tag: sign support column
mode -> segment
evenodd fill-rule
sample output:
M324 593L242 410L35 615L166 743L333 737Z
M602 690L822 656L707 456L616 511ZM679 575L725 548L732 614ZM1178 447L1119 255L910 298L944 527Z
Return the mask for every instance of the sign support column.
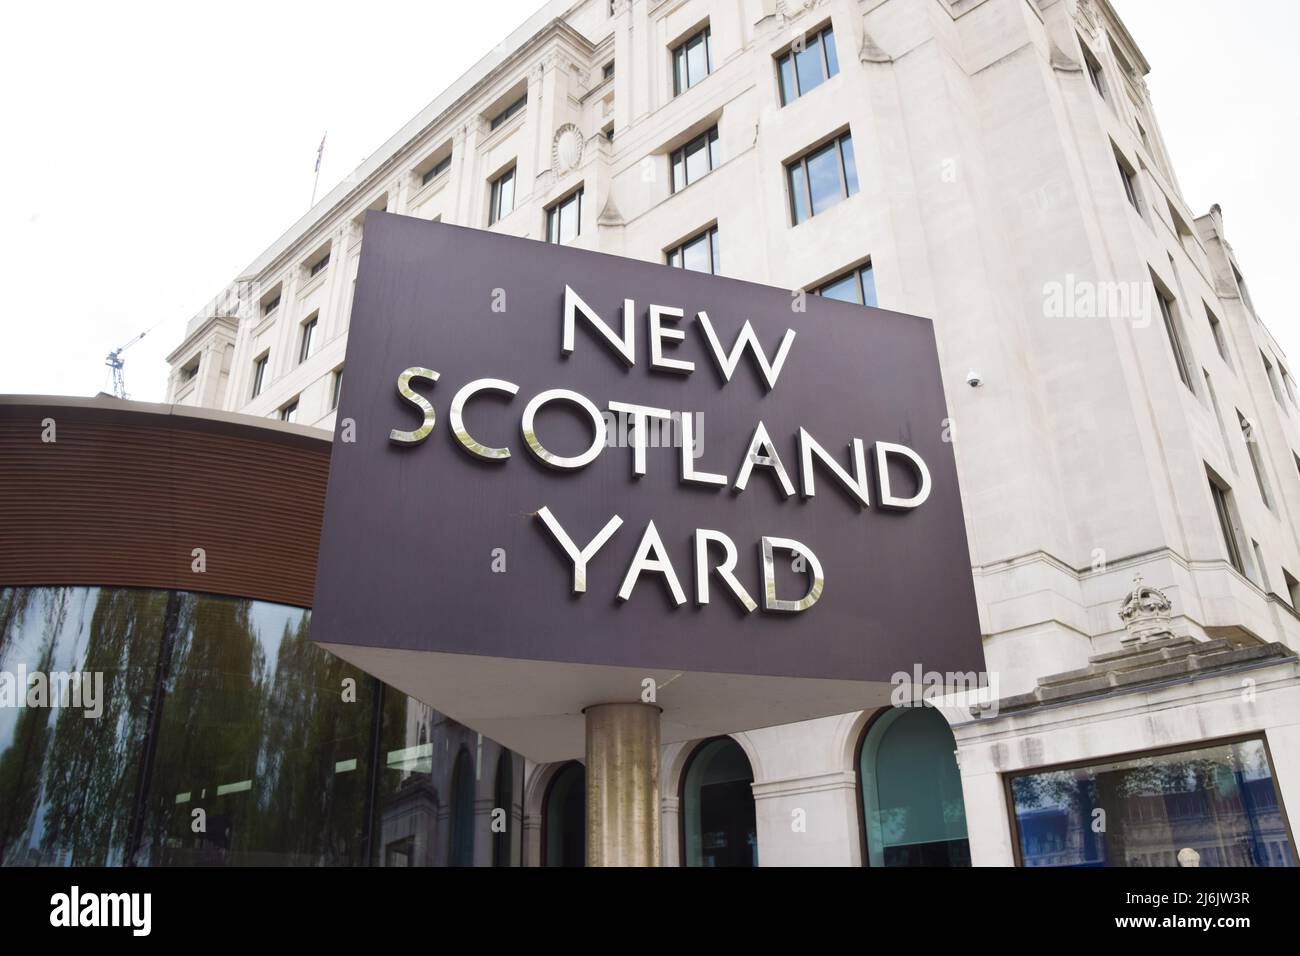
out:
M593 705L584 710L586 725L586 857L587 866L659 866L661 861L661 829L659 809L660 709L656 705L637 702Z

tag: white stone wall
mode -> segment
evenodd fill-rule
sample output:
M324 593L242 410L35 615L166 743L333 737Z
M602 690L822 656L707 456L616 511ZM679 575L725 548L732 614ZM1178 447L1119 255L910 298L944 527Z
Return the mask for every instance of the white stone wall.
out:
M332 429L331 380L342 363L364 210L374 208L486 229L489 179L514 163L517 206L493 230L544 239L545 207L581 183L585 190L579 246L661 262L665 249L716 221L724 274L793 289L809 287L871 257L881 307L933 318L950 409L956 453L987 662L1004 694L1027 691L1038 676L1082 666L1088 655L1118 647L1118 608L1136 571L1171 596L1177 633L1300 644L1300 621L1291 605L1282 569L1300 580L1299 406L1283 386L1279 402L1263 370L1261 351L1279 371L1290 366L1240 292L1219 212L1197 218L1180 196L1142 77L1147 64L1104 0L618 0L554 1L377 153L217 297L239 302L227 373L188 390L174 384L171 399L267 416L296 398L299 422ZM853 716L742 734L754 755L762 862L860 862L851 762L826 736ZM783 162L846 126L853 133L860 192L799 226L790 226ZM1182 385L1159 310L1051 315L1048 289L1135 289L1148 296L1153 276L1175 300L1174 319L1187 356L1192 387ZM840 75L781 108L773 56L806 29L834 26ZM667 153L716 121L723 165L675 196L669 190ZM669 46L706 21L711 27L713 73L681 96L672 97ZM1245 576L1230 568L1205 475L1207 463L1229 486L1242 531ZM1236 416L1252 421L1272 501L1262 502ZM569 123L582 134L577 168L556 168L552 150ZM317 348L305 362L296 360L301 321L319 310ZM179 370L209 334L200 315L172 360ZM487 118L526 89L528 109L494 131ZM788 812L807 805L819 829L790 838ZM270 364L263 394L251 399L253 360L269 350ZM419 173L450 144L452 167L428 185ZM1139 209L1126 200L1115 154L1134 170ZM1105 98L1090 83L1081 43L1103 67ZM1219 355L1205 308L1220 321L1229 355ZM306 271L328 245L332 264L314 279ZM264 318L258 305L278 287L282 305ZM970 816L986 814L986 800L968 795ZM602 66L613 59L615 76L602 81ZM984 385L965 384L974 369Z

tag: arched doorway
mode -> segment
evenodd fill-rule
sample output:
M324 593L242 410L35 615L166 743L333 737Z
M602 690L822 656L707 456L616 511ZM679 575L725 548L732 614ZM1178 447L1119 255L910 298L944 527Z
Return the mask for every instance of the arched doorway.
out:
M543 804L542 861L545 866L586 866L585 767L577 761L571 761L557 772L548 786Z
M723 866L746 867L757 866L758 858L755 805L752 791L753 773L748 758L738 743L730 737L719 737L700 744L692 754L683 772L681 789L682 859L685 866Z
M452 866L463 866L468 867L473 865L475 777L473 763L467 750L462 747L457 754L452 775L450 820L451 826L448 864Z
M864 860L871 866L970 866L970 861L961 780L954 754L955 740L947 722L939 712L925 706L882 710L866 727L859 747L858 772L865 843Z
M513 754L510 750L502 748L498 758L494 787L494 797L493 810L494 818L498 809L504 811L504 829L498 830L493 826L492 843L492 866L497 867L507 867L513 865L512 847L514 820L514 789Z

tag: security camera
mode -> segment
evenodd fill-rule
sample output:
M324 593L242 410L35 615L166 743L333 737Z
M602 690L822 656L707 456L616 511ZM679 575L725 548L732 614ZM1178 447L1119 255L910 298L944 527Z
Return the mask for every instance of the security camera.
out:
M970 387L975 388L980 387L983 383L982 378L976 370L972 369L967 373L966 382Z

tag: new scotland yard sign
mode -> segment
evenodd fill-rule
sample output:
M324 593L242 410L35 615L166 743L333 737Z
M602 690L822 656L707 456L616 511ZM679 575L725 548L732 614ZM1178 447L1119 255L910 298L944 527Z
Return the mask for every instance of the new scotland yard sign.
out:
M982 661L972 580L933 331L929 320L748 283L474 230L371 212L366 222L327 497L313 619L313 638L400 688L531 756L572 751L583 705L638 696L641 675L682 682L664 691L664 738L780 722L867 707L893 674L919 663L946 670L980 670Z

